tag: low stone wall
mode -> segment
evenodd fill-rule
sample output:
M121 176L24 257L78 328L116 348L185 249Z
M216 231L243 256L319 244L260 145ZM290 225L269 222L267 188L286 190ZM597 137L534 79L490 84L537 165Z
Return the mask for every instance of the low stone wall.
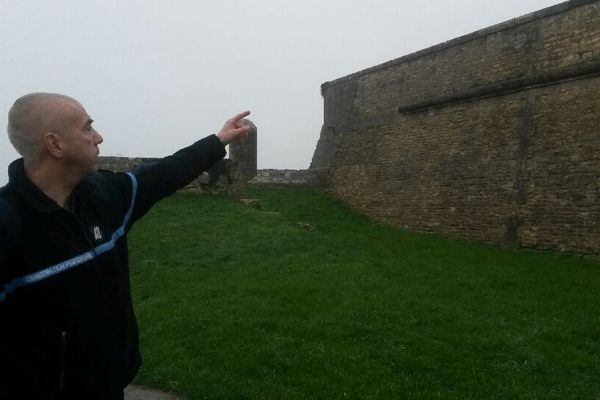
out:
M268 169L258 170L256 176L248 182L241 174L239 164L236 160L225 159L218 162L183 189L185 191L212 194L239 195L243 194L246 184L273 185L299 185L317 187L321 185L320 177L313 171L308 170L276 169ZM106 156L100 158L99 168L117 172L133 171L143 165L157 162L160 158L138 158Z
M316 186L320 186L320 182L315 172L308 170L303 170L285 169L281 170L277 169L263 169L257 171L257 176L248 182L251 184L260 184L283 185L295 185Z

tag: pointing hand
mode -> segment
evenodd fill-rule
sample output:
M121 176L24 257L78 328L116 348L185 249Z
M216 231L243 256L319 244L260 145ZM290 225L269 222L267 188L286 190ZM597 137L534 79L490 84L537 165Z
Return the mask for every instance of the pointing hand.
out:
M250 111L244 111L227 120L221 130L217 135L217 136L225 146L226 145L234 141L241 140L241 141L245 140L248 136L250 129L250 127L243 124L241 120L247 116L250 115Z

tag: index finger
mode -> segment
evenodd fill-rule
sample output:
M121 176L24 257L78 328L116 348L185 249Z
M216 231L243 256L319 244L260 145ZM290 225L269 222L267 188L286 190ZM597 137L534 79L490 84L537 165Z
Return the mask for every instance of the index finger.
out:
M245 111L238 114L231 118L232 121L238 121L249 115L250 115L251 112L249 111Z

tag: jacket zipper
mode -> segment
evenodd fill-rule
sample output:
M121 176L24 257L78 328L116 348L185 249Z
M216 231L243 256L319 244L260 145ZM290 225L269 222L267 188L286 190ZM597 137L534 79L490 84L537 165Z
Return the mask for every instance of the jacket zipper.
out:
M65 381L66 368L67 360L67 332L63 331L61 334L61 365L59 381L59 399L63 399L64 395Z

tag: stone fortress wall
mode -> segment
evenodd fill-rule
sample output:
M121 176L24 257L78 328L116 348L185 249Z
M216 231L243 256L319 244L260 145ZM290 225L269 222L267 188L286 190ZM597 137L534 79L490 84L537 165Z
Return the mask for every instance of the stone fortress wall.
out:
M408 229L438 233L492 243L582 253L600 254L600 1L572 0L438 45L321 85L324 102L324 122L310 170L327 182L328 190L343 201L378 220Z

